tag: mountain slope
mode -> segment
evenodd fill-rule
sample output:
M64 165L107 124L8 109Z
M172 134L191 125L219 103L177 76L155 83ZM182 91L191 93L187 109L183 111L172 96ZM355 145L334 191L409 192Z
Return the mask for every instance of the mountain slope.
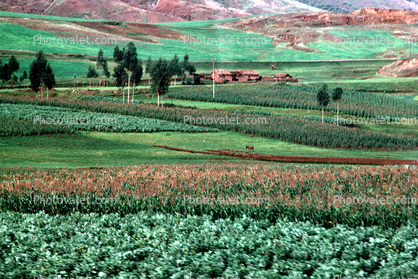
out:
M348 13L358 9L371 7L376 8L418 11L418 0L366 0L362 1L354 0L92 0L86 1L78 0L2 0L0 4L0 10L6 11L66 17L146 23L209 20L222 19L267 14L307 13L325 11Z
M88 1L78 0L3 0L0 4L0 10L6 11L67 17L135 22L152 23L158 22L206 20L222 19L264 14L290 13L301 12L317 12L322 10L294 0L157 0L153 1L145 0L90 0Z
M399 60L390 64L379 69L378 74L387 75L389 75L395 77L414 77L418 76L418 59L408 59L406 60Z
M355 10L366 8L373 8L390 9L405 10L414 11L418 12L418 0L361 0L363 1L355 0L298 0L299 2L328 11L343 13L349 13Z

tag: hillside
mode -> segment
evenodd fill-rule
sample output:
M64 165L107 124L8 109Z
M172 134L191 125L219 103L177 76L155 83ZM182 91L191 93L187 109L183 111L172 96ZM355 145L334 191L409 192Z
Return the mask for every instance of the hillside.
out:
M409 59L405 60L399 60L381 68L378 72L377 74L393 76L394 77L417 77L418 75L418 59Z
M346 14L329 12L321 12L317 13L263 16L246 18L222 25L225 28L249 32L256 32L272 38L272 44L286 48L307 52L317 52L318 48L327 47L323 44L335 44L342 52L353 52L358 50L358 54L365 54L359 50L363 48L368 52L376 50L375 54L383 58L390 58L409 55L407 48L409 47L408 40L418 41L415 24L418 23L418 13L410 11L377 9L373 8L366 8ZM395 46L405 44L401 49ZM382 50L383 44L389 48ZM353 49L355 45L359 49ZM332 51L338 51L335 47Z
M418 0L368 0L364 1L350 0L341 1L331 0L155 0L151 1L143 0L92 0L88 1L76 0L35 0L31 1L25 0L3 0L0 4L0 11L5 11L56 16L104 20L110 20L143 23L172 22L222 19L267 14L308 13L326 11L347 13L364 8L376 8L406 10L418 12Z
M4 0L0 5L0 10L6 11L67 17L106 20L112 20L132 22L150 23L224 19L262 14L288 13L301 12L316 12L321 10L302 3L295 0L221 0L216 1L212 0L158 0L154 1L138 0L92 0L88 1L74 0L61 1L49 0L36 0L32 1L22 0Z
M347 13L364 8L368 8L393 9L413 11L418 11L418 0L365 0L361 1L355 0L298 0L299 2L328 11L343 13Z
M409 40L418 41L415 24L418 23L418 13L405 11L373 9L363 9L349 14L341 14L329 12L299 13L284 15L260 16L242 18L207 21L193 21L152 24L106 21L83 20L45 16L32 16L37 18L26 18L24 14L0 12L0 29L2 33L0 40L1 49L7 50L36 52L40 49L47 53L60 54L79 54L96 55L101 47L107 56L112 56L114 45L125 46L130 41L135 43L142 57L163 57L169 60L176 52L180 57L187 53L196 61L209 61L214 55L218 61L288 61L311 60L364 59L406 58L413 57L418 51L417 43L410 44ZM88 38L91 43L87 45L75 44L47 44L41 42L39 38ZM240 43L229 42L227 38L233 38ZM100 39L102 44L92 43Z

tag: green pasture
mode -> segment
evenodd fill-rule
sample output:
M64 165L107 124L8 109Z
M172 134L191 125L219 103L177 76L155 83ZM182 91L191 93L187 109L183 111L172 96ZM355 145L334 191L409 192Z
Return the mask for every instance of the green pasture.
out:
M8 137L0 139L0 166L49 167L71 168L134 165L145 163L215 163L229 161L239 161L243 159L224 156L188 153L153 147L152 144L165 145L185 149L200 150L223 149L232 149L245 151L244 146L249 145L254 146L256 153L293 156L338 157L413 159L418 158L418 151L391 152L377 151L346 150L328 149L299 145L258 137L252 137L237 133L223 131L216 133L185 133L173 132L151 133L115 133L81 132L72 135L60 134L25 137Z
M181 56L187 53L193 60L202 62L209 61L213 56L218 61L226 62L231 61L249 62L258 61L285 61L353 59L368 59L383 58L387 55L402 57L409 54L410 44L393 36L388 30L361 30L362 27L333 27L323 28L323 32L318 41L304 45L313 51L309 52L293 49L286 43L272 45L272 38L258 33L228 29L228 28L216 24L237 20L235 19L223 20L169 23L157 23L163 28L170 29L184 35L183 39L178 40L153 38L158 43L151 43L135 42L139 56L145 59L150 56L154 59L161 57L169 59L176 53ZM73 37L79 34L75 31L67 34L35 30L16 24L0 20L0 30L2 34L0 41L1 49L37 51L41 48L44 52L51 53L80 54L96 55L100 47L105 52L105 56L112 56L114 46L110 45L87 44L42 44L33 40L38 37L50 38L54 36ZM60 20L67 21L69 25L76 21L90 21L83 19L64 18L45 16L40 16L6 12L0 12L0 17L27 17L44 19L46 24L50 21ZM342 40L355 37L362 39L377 38L379 43L362 42L348 43ZM330 41L323 38L327 32L341 39L341 41ZM411 44L412 55L418 52L418 44ZM118 40L117 45L125 46L128 40ZM129 35L141 36L141 33ZM104 25L106 21L101 21ZM385 39L381 43L380 39Z
M402 77L395 78L390 76L378 75L379 76L374 76L367 79L361 79L341 80L334 79L334 80L310 81L304 82L307 84L314 85L318 85L322 83L326 83L331 87L338 87L347 88L355 90L366 91L380 91L384 93L387 90L404 90L408 92L412 91L417 92L418 90L418 77L410 77L406 78Z
M21 18L29 18L42 19L51 20L70 21L86 22L93 21L97 21L99 20L90 19L76 18L64 17L54 16L44 15L32 14L20 13L5 11L0 11L0 17L4 17Z
M3 21L0 21L0 29L2 36L0 36L0 43L1 49L14 50L23 50L37 52L41 49L44 53L48 53L81 54L96 55L101 47L105 53L110 56L113 52L114 46L91 44L71 43L71 38L75 39L77 34L76 32L69 34L62 34L63 37L70 38L68 42L64 44L59 44L47 43L46 39L56 37L54 33L41 30L35 30L16 24ZM41 38L45 38L45 42L40 40Z

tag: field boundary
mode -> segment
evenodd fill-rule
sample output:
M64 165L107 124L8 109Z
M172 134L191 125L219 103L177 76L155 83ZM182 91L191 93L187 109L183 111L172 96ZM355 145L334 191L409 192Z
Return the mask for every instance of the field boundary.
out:
M371 165L418 165L418 160L395 159L375 158L354 158L332 157L316 157L294 156L288 156L276 155L253 153L229 149L212 150L202 151L184 149L172 147L164 145L151 145L157 147L184 152L205 154L212 155L222 155L264 161L288 162L295 163L316 163L339 164Z

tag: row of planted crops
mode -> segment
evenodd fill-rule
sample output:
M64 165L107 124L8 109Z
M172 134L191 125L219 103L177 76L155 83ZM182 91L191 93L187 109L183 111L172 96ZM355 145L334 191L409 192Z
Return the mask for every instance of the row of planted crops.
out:
M126 132L155 132L168 131L191 132L215 132L215 130L210 128L200 127L179 123L175 123L162 120L136 117L118 114L110 114L85 111L62 107L45 106L21 104L12 104L2 103L0 106L0 118L4 121L0 125L5 127L0 132L0 136L31 135L35 134L60 133L71 132L76 130Z
M211 88L190 88L169 92L168 97L172 98L188 100L211 102L271 107L315 110L321 110L322 108L317 101L317 87L298 85L290 85L286 86L279 84L277 85L269 85L234 88L229 88L223 87L216 90L215 98L213 100L213 93ZM359 117L378 118L385 118L389 120L395 120L398 118L414 118L418 117L418 103L415 101L410 101L394 98L392 96L381 94L367 93L349 90L344 90L342 97L338 102L340 113ZM337 111L337 103L331 100L330 104L324 109L328 111Z
M75 211L86 213L94 212L109 213L115 212L125 214L142 211L190 214L195 215L210 214L215 218L238 217L245 213L249 217L265 219L273 222L279 218L308 221L328 227L333 227L337 223L355 226L362 225L375 225L394 228L416 218L418 198L418 175L416 168L396 167L343 167L280 165L269 166L256 164L228 164L219 166L211 165L143 165L135 167L100 169L48 169L0 168L1 211L7 210L30 213L41 211L54 214L66 214ZM91 203L74 203L66 200L71 197L88 199ZM51 199L61 199L61 203L58 207ZM101 198L106 198L109 202L101 202ZM353 198L364 199L357 203ZM384 203L375 203L384 198Z
M70 100L54 99L50 100L9 97L0 97L0 103L5 106L4 104L48 106L43 112L48 113L51 106L79 110L83 110L96 113L105 113L110 116L115 114L157 119L186 124L198 124L205 127L226 130L280 140L294 143L328 148L369 149L401 150L416 149L418 145L418 140L412 137L397 135L391 135L339 126L301 118L276 115L258 115L247 113L230 112L218 110L207 110L178 107L158 107L152 104L125 104L121 103L78 100ZM219 121L221 119L233 119L240 119L240 125ZM210 118L214 120L211 122L202 123L203 118ZM191 122L192 118L201 120L201 122ZM28 110L34 110L31 106ZM141 127L136 130L141 131Z
M418 175L416 168L396 167L375 167L313 166L244 164L206 165L185 164L181 165L147 165L99 169L52 169L0 168L0 278L32 278L36 276L47 278L77 278L81 276L93 278L336 278L412 278L418 271L416 260L418 256L418 230L416 226L417 207L418 195ZM372 202L383 198L387 203L379 204ZM353 202L357 198L363 198L363 203ZM401 197L410 202L404 204Z

